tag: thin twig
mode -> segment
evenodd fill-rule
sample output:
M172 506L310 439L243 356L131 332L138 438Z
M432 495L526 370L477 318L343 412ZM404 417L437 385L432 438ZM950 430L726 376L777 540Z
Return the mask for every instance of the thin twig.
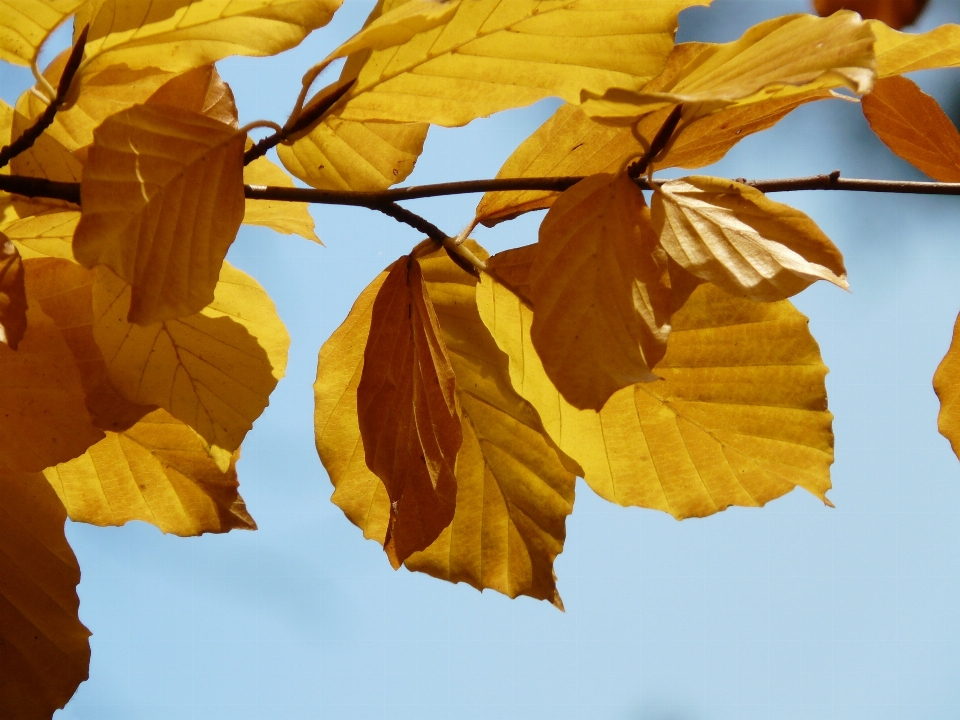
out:
M646 173L648 166L667 145L681 118L683 107L683 103L676 105L667 117L651 142L649 147L642 157L628 167L628 174L633 180Z
M0 168L4 167L15 157L30 148L47 127L52 124L59 109L63 105L75 75L81 63L85 47L89 26L87 24L80 33L62 72L56 95L44 111L27 130L22 133L14 142L0 149Z

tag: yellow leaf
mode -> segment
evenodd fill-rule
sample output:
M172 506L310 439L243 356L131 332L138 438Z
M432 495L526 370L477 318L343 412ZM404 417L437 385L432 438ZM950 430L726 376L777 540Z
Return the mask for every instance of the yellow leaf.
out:
M100 268L93 288L94 336L106 362L109 380L123 397L133 403L159 406L190 426L205 440L220 469L225 472L235 451L256 418L262 413L278 380L284 375L289 338L268 295L253 279L224 262L213 302L196 315L144 326L131 324L126 320L131 294L130 287L104 268Z
M511 388L507 360L483 325L476 309L476 280L456 266L443 252L421 260L425 280L442 330L456 378L458 398L462 414L463 443L457 458L457 506L452 523L427 550L410 556L405 566L453 582L466 582L479 589L491 588L513 597L522 594L560 604L552 564L564 541L566 516L572 511L575 475L565 468L555 448L545 437L536 411ZM363 350L370 327L373 299L386 276L385 272L361 295L347 319L322 348L318 373L316 422L318 450L336 488L332 499L368 537L383 542L390 513L389 499L379 480L366 466L356 413L356 389L363 366Z
M257 529L238 493L238 482L235 465L239 452L235 453L227 472L221 472L193 430L163 410L155 410L121 433L108 432L106 438L90 448L78 458L45 470L44 474L59 496L72 520L102 526L120 526L132 520L140 520L154 525L164 532L183 536L227 532L233 529Z
M536 309L531 335L549 376L568 402L579 408L600 409L612 393L635 382L654 379L649 369L661 358L666 347L671 307L670 283L666 278L667 260L650 223L650 214L641 192L627 174L603 175L587 177L560 196L542 223L530 276L530 295Z
M241 3L230 0L94 0L86 4L77 14L75 25L78 30L90 22L84 62L78 73L83 81L91 73L112 65L124 64L134 70L150 67L177 72L212 63L231 55L267 56L295 47L312 31L327 24L343 0L247 0Z
M72 210L54 212L15 219L2 225L2 230L17 247L24 259L39 258L58 258L74 261L72 245L73 235L80 218L80 212Z
M799 292L817 280L827 280L845 289L849 288L841 253L809 217L791 207L770 200L762 193L748 186L724 179L694 176L662 183L654 194L652 205L653 224L666 251L680 266L700 278L713 283L733 294L763 301L783 299Z
M509 355L512 385L539 411L548 433L564 452L581 464L586 482L601 496L616 504L660 509L680 518L708 515L732 505L759 506L800 486L826 502L833 443L824 382L826 371L805 319L789 302L759 303L731 296L709 284L699 286L675 316L665 358L654 368L663 380L638 384L615 393L600 412L578 410L566 403L547 377L530 341L531 310L504 286L485 275L476 295L480 314L501 348Z
M197 113L166 105L138 105L108 118L98 129L84 169L81 188L82 216L74 237L74 254L84 266L106 265L134 287L129 319L138 323L149 323L194 314L211 302L224 257L241 224L244 210L243 167L244 135L225 125Z
M15 351L24 335L27 324L27 302L24 281L23 262L17 249L6 236L0 233L0 344L5 344Z
M221 78L213 65L203 65L175 76L159 87L147 100L146 104L178 107L198 113L235 129L239 127L238 112L232 90Z
M960 66L960 24L945 24L921 34L903 33L890 28L880 21L874 20L869 22L876 39L875 49L877 61L877 77L882 78L920 70Z
M74 183L80 182L83 170L83 163L71 153L69 149L49 134L43 133L36 140L31 147L13 158L8 166L13 175L45 178L53 181ZM21 217L76 209L76 205L64 201L45 198L29 198L14 195L13 204L16 213ZM33 122L16 110L13 117L11 136L17 139Z
M933 380L933 386L941 404L938 420L938 428L941 434L949 440L954 453L960 457L960 361L960 315L954 327L952 340L948 351L936 370Z
M364 365L357 391L359 425L368 467L382 480L391 502L391 515L383 547L395 568L414 552L428 547L453 520L457 494L454 464L462 442L461 421L456 396L456 382L434 309L425 288L419 262L406 255L393 264L372 306L372 319L364 355Z
M863 18L877 19L896 29L912 24L917 18L927 4L927 0L814 0L815 9L819 15L824 16L830 15L839 10L844 9L852 10L860 14Z
M85 0L0 0L0 15L3 19L0 25L0 60L22 65L28 66L35 60L44 41L66 18L85 2Z
M862 109L872 129L893 152L934 179L943 182L960 182L960 135L950 119L935 100L907 78L895 76L879 80L871 93L862 99Z
M76 587L80 580L79 564L64 535L65 512L58 498L40 473L20 474L0 474L0 597L0 688L0 716L12 720L49 720L56 709L64 707L82 681L87 680L90 655L89 632L78 619L79 602Z
M0 343L0 405L4 410L0 417L0 472L37 472L51 465L77 457L89 447L103 438L103 433L93 426L86 410L80 376L69 349L55 325L36 305L30 304L27 311L27 330L16 352Z
M681 66L671 79L661 87L639 91L614 87L602 94L585 93L582 107L587 114L611 123L631 124L641 115L667 105L685 103L684 112L688 117L708 114L736 102L755 102L781 96L846 86L859 94L869 92L875 77L874 38L869 25L854 13L843 11L826 18L803 15L789 15L765 21L748 30L739 40L721 45L704 44L697 55Z
M437 15L441 23L426 22L424 31L411 36L408 18L399 10L400 25L393 34L385 24L377 25L375 48L358 72L357 81L347 95L341 117L350 120L388 120L398 122L427 122L447 126L461 126L476 118L513 107L525 106L552 94L577 104L583 89L601 92L612 86L638 90L661 70L673 44L678 12L688 6L708 4L708 0L647 0L642 7L628 7L620 0L454 0Z
M316 242L321 242L315 233L315 225L307 204L299 203L246 199L243 223L268 227L282 234L297 234L306 239ZM284 187L294 187L293 181L282 169L265 157L260 157L244 167L243 178L245 184ZM247 148L253 145L248 139Z

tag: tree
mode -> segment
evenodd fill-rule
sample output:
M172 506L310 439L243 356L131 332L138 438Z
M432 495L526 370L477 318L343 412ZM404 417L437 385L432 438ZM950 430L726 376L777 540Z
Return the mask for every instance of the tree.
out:
M937 106L900 73L958 64L951 25L915 38L846 12L769 20L728 45L672 45L678 12L694 2L659 2L639 14L613 0L500 7L495 1L381 3L366 28L305 75L303 92L289 120L257 144L245 138L258 122L241 128L229 90L211 66L226 53L270 54L288 48L330 19L337 3L261 3L254 13L220 17L220 4L207 1L162 9L127 3L8 3L13 33L2 36L4 59L32 64L48 31L76 12L74 47L50 65L35 90L4 111L12 142L4 150L2 313L4 376L24 381L6 387L3 463L8 542L38 575L6 570L5 598L20 612L3 626L7 713L32 718L61 707L84 676L89 649L75 610L78 569L61 533L64 517L106 526L140 518L180 536L255 527L237 491L236 462L241 442L283 373L289 338L257 282L222 262L242 221L317 239L302 202L350 203L385 213L429 237L376 279L321 351L317 390L317 447L336 487L334 502L384 548L391 564L561 605L551 565L562 547L576 475L613 503L662 509L680 518L707 515L731 505L760 505L800 485L827 502L832 435L819 353L802 317L786 299L819 278L846 286L840 252L809 218L762 193L805 188L956 193L957 134ZM710 164L748 134L768 128L799 105L835 96L841 89L865 96L864 111L881 139L940 183L853 182L834 175L768 183L697 177L660 183L653 171ZM496 181L388 191L411 173L429 124L452 126L550 95L568 102L510 158ZM464 232L454 238L396 202L410 198L486 189L476 220L489 225L548 207L537 244L488 257ZM937 375L943 433L955 441L953 354ZM337 57L347 58L339 80L310 96L316 78ZM273 146L289 171L317 189L301 190L263 155ZM614 41L643 52L608 54Z

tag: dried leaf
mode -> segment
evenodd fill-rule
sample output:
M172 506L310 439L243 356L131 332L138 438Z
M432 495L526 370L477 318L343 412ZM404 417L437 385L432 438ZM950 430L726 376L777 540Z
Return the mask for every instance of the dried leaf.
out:
M428 547L453 520L457 493L454 463L462 442L455 378L432 304L427 295L418 261L405 255L392 266L372 306L372 321L364 354L364 365L357 392L359 423L368 467L384 482L391 504L391 515L383 548L396 568L414 552Z
M826 19L803 15L789 15L765 21L749 29L739 40L722 45L702 44L698 55L684 64L668 83L656 89L631 90L615 87L600 94L585 92L582 105L584 113L607 122L630 125L641 115L668 105L684 103L687 117L705 115L736 102L747 103L765 100L770 98L846 86L858 94L869 92L875 77L874 38L869 25L852 12L839 12Z
M71 14L86 0L0 0L0 15L3 19L0 29L0 60L20 65L29 66L36 58L40 48L46 38Z
M907 78L895 76L879 80L871 93L862 99L862 109L873 131L897 155L939 182L960 182L960 134L935 99L920 90L918 86Z
M79 602L76 590L81 575L77 560L64 535L65 512L58 498L40 473L20 474L0 473L0 579L0 686L0 716L14 720L49 720L56 709L64 707L82 681L87 679L90 656L89 633L78 618Z
M849 289L841 253L811 219L793 208L770 200L762 193L748 186L724 179L693 176L663 183L654 194L652 205L653 224L666 251L682 267L699 278L712 282L733 294L761 301L780 300L797 293L819 279L827 280L845 289Z
M267 294L252 278L224 263L213 303L195 315L145 326L131 324L126 320L131 294L130 287L103 267L99 269L93 290L94 336L106 362L110 381L124 399L137 404L159 406L190 426L205 440L221 471L227 472L234 453L254 421L263 411L278 380L284 375L289 338Z
M654 370L663 380L638 384L615 393L600 412L578 410L565 402L547 377L530 341L531 311L507 288L485 275L476 295L480 314L502 350L510 356L510 376L516 390L536 407L549 434L559 447L582 466L587 483L601 496L620 505L648 507L668 512L680 519L711 514L732 505L759 506L799 486L824 500L830 486L829 467L833 459L832 415L826 410L825 368L805 319L789 302L759 303L731 296L712 285L700 285L675 315L666 355Z
M243 170L244 135L227 126L197 113L166 105L139 105L112 116L99 127L84 170L81 191L84 211L74 237L74 254L84 266L106 265L134 287L129 320L139 323L150 323L195 314L212 301L222 262L241 224L244 209Z
M939 365L934 375L933 386L941 404L938 420L938 428L940 433L949 440L954 453L960 457L960 361L960 316L958 316L950 346L945 356Z
M873 20L869 22L876 39L875 50L877 61L877 77L882 78L920 70L960 66L960 25L952 24L942 25L922 34L903 33L890 28L880 21Z
M26 330L27 324L27 301L24 281L23 262L14 244L0 232L0 344L5 344L16 351Z
M45 470L44 474L59 496L72 520L100 526L120 526L132 520L140 520L154 525L164 532L184 536L198 535L207 532L221 533L236 529L257 529L238 493L238 482L235 465L239 452L235 453L227 472L221 472L192 428L162 410L155 410L121 433L108 432L106 437L78 458Z
M877 19L894 28L899 29L914 22L927 4L927 0L814 0L814 5L817 13L822 16L830 15L842 9L848 9L856 12L866 19Z
M264 200L254 200L246 199L243 223L264 226L284 234L297 234L306 239L321 243L315 232L315 225L307 204ZM244 167L243 178L245 184L284 187L294 187L294 183L284 170L265 157L260 157ZM248 139L247 149L253 144Z
M665 279L667 259L650 224L650 214L641 192L627 174L590 176L565 192L557 200L541 225L539 240L530 275L530 296L536 309L531 335L546 371L567 401L577 407L599 410L613 392L639 381L655 379L649 369L662 357L666 347L671 306L669 282Z

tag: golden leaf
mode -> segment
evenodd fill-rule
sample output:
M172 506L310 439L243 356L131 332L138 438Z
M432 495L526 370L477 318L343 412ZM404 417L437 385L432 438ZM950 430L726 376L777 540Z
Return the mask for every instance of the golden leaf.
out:
M22 65L29 66L36 58L40 48L46 38L71 14L86 0L0 0L0 15L3 19L0 29L0 60Z
M874 20L869 22L876 39L875 49L877 60L877 77L882 78L920 70L960 66L960 24L945 24L921 34L903 33L890 28L880 21Z
M734 297L709 284L699 286L675 316L666 355L654 370L663 380L635 385L615 393L600 412L578 410L565 402L547 377L530 341L531 310L504 286L485 275L476 295L480 313L501 349L509 355L512 385L538 410L548 433L562 450L581 465L586 482L602 497L620 505L646 507L666 511L678 518L709 515L732 505L759 506L800 486L826 502L833 443L824 380L827 371L807 327L807 319L788 302L758 303Z
M284 375L289 338L269 296L252 278L224 263L212 303L195 315L145 326L131 324L126 320L131 294L129 286L104 268L100 268L93 288L94 336L106 362L109 380L124 399L137 404L159 406L190 426L205 440L221 471L227 472L233 454L256 418L262 413L278 380Z
M655 379L649 369L662 357L666 347L671 306L669 281L665 279L667 259L650 224L650 214L640 190L626 174L602 175L588 177L560 195L543 221L529 279L530 295L536 310L530 335L547 372L567 401L577 407L599 410L615 391L639 381Z
M0 233L0 344L4 344L16 351L27 327L27 300L24 282L23 261L15 246L6 236Z
M124 64L134 70L150 67L177 72L212 63L231 55L263 56L276 54L299 44L311 31L327 24L343 0L247 0L240 4L232 0L91 0L77 14L75 26L78 30L89 22L90 26L84 61L78 74L83 82L89 74L111 65Z
M240 226L244 212L243 165L244 136L228 126L200 114L167 105L139 105L110 117L98 128L84 170L81 188L83 212L74 237L74 255L84 266L106 265L134 287L129 320L139 323L151 323L196 313L212 301L222 262Z
M120 526L132 520L140 520L154 525L164 532L184 536L198 535L207 532L221 533L236 529L257 529L238 493L238 482L235 465L239 452L235 452L227 472L222 472L208 454L202 442L192 429L163 410L154 410L124 432L108 432L106 437L78 458L45 470L44 474L59 496L72 520L100 526Z
M923 92L911 80L898 76L880 79L871 93L862 99L862 109L873 131L894 153L936 180L943 182L960 182L960 134L935 99Z
M621 0L468 0L454 0L429 22L415 27L430 28L411 35L409 20L402 7L393 11L400 22L391 29L386 15L363 31L368 33L377 24L372 51L358 72L357 81L345 98L341 118L362 121L426 122L455 127L504 109L523 106L552 95L579 104L582 89L600 92L611 86L637 90L660 71L673 45L678 13L687 6L708 4L709 0L647 0L641 8L627 8ZM349 42L344 46L355 51L364 44Z
M454 464L462 442L461 421L456 395L456 382L434 309L425 288L419 263L409 255L394 262L371 308L372 319L364 355L363 369L357 391L359 425L368 467L382 480L391 502L391 515L383 547L395 569L415 551L426 549L453 520L457 494Z
M463 443L457 458L457 506L452 523L428 549L407 559L406 567L453 582L466 582L479 589L491 588L513 597L523 594L561 605L552 566L565 538L565 517L572 511L575 475L567 470L553 445L545 437L536 411L511 388L506 357L497 347L476 312L476 281L440 251L421 261L424 278L442 330L456 378L458 398L462 414ZM356 389L363 366L363 350L370 327L373 298L386 276L385 272L361 295L345 322L322 348L318 373L316 422L318 450L336 488L332 499L369 538L384 542L391 504L381 482L363 463L364 451L356 414ZM472 244L475 254L483 252Z
M20 474L0 473L0 584L0 679L0 716L14 720L49 720L56 709L64 707L82 681L87 680L90 655L89 632L78 619L79 601L76 588L80 580L80 568L64 534L65 512L58 498L40 473Z
M814 0L815 9L819 15L824 16L830 15L839 10L846 9L857 12L865 19L877 19L894 28L899 29L914 22L927 4L927 0Z
M954 453L960 457L960 361L960 315L954 327L952 340L948 351L936 370L933 380L933 386L941 405L938 417L938 428L940 433L949 440Z
M713 283L733 294L763 301L780 300L797 293L819 279L827 280L845 289L849 288L841 253L811 219L796 209L770 200L762 193L746 185L723 179L693 176L662 183L654 194L652 205L653 224L666 251L680 266L700 278Z
M235 129L239 127L238 112L232 90L222 79L213 65L204 65L174 76L155 91L145 102L151 105L164 105L177 107L198 113Z
M68 211L58 211L18 218L3 224L2 230L18 249L24 259L39 258L58 258L74 261L72 242L74 233L81 213L73 209Z
M0 416L0 472L37 472L51 465L77 457L89 447L103 438L103 433L93 426L84 405L84 395L79 374L70 352L59 331L38 306L31 303L27 311L28 328L16 352L0 343L0 406L5 410Z
M243 223L264 226L284 234L297 234L306 239L322 244L315 232L315 225L307 204L266 200L254 200L246 199ZM243 178L245 184L284 187L294 187L294 183L284 170L265 157L259 157L244 167ZM248 139L247 148L253 145Z
M585 93L582 106L585 113L606 122L631 125L641 115L668 105L683 103L687 116L708 114L735 102L746 103L761 101L776 96L784 96L846 86L859 94L869 92L875 76L874 37L869 25L852 12L838 12L827 19L806 15L789 15L765 21L749 29L739 40L722 45L702 44L698 54L680 67L667 84L655 89L632 90L613 87L602 94Z

